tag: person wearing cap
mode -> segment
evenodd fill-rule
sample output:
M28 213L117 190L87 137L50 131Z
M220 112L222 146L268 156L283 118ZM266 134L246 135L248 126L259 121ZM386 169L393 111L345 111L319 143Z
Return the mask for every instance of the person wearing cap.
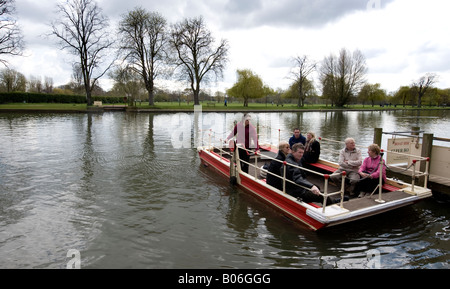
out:
M248 173L249 168L248 164L250 160L250 155L248 150L255 149L257 152L259 147L256 128L250 124L251 119L251 115L247 113L243 115L242 120L234 128L225 141L227 144L229 140L236 136L236 143L246 149L246 150L242 149L238 149L239 157L243 162L241 162L241 170Z

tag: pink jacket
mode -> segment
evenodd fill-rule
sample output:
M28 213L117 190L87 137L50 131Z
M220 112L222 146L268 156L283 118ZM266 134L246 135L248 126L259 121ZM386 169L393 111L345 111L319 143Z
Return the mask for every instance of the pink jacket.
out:
M241 122L234 127L234 128L227 138L227 140L231 139L236 135L237 135L236 139L238 144L242 144L248 149L258 149L259 147L256 128L250 124L250 125L246 126Z
M360 168L358 172L364 172L368 173L372 175L372 178L376 179L379 178L379 173L380 175L379 169L379 165L381 156L380 155L375 158L368 157L364 159L363 163ZM386 166L384 160L383 161L383 180L386 181Z

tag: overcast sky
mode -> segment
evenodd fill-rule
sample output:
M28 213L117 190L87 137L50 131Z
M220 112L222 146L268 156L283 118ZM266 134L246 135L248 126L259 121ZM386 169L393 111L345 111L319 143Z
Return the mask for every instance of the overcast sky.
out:
M230 46L229 61L222 81L205 86L212 92L229 88L236 82L236 69L250 69L261 77L266 84L273 88L287 89L291 82L289 72L293 64L289 59L304 55L319 62L331 54L338 54L340 49L361 50L367 59L368 71L367 80L371 83L380 83L388 92L397 90L401 85L408 85L430 71L439 75L437 87L450 89L450 23L447 19L450 6L450 1L444 0L250 0L111 0L98 0L97 2L111 22L111 29L116 29L118 20L125 14L138 6L161 13L169 23L175 23L187 17L203 16L206 24L216 39L228 39ZM58 49L55 39L44 37L51 30L49 24L55 13L56 0L16 0L17 17L26 41L25 57L8 58L10 66L27 76L52 77L55 86L69 82L72 72L71 63L74 57ZM157 81L157 85L170 90L166 82ZM105 78L101 83L104 89L109 89L108 82Z

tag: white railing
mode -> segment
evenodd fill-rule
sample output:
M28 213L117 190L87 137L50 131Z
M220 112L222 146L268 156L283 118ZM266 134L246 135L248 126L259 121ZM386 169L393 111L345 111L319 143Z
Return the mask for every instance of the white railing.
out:
M385 153L396 154L400 155L414 158L411 163L408 167L401 171L411 171L411 184L413 194L415 189L415 183L416 177L424 177L424 183L423 187L427 189L428 183L429 172L430 162L430 158L426 157L422 157L415 155L408 154L394 151L381 149L382 154L382 158L380 160L380 172L382 172L384 165L388 170L395 171L385 163L383 163L383 154ZM322 145L324 141L335 143L341 143L345 145L345 142L338 141L325 138L318 138ZM416 168L418 163L420 168L420 162L426 162L425 169L426 170L423 172ZM379 184L380 195L379 199L381 203L382 174L380 173L380 186ZM362 148L365 146L356 146ZM323 149L321 146L321 150Z
M343 208L346 172L338 173L342 178L341 187L339 191L333 192L328 192L329 178L337 173L328 174L324 174L299 166L288 163L266 155L265 157L269 161L274 161L282 163L285 166L290 166L324 178L324 189L320 194L323 198L323 214L327 206L327 200L329 196L341 195L340 207ZM380 172L384 171L382 166L386 165L386 168L390 169L383 161L383 156L385 152L390 153L416 157L416 159L412 161L412 163L408 170L412 168L412 178L411 185L412 191L414 194L415 182L415 177L425 176L425 180L424 187L427 188L427 182L429 174L429 158L419 157L398 152L392 151L381 150L382 152L379 166ZM254 163L248 162L240 159L236 149L236 164L239 173L244 173L241 169L240 162L244 163L254 168L254 180L259 182L258 173L261 169L258 165L258 154L241 146L238 148L247 151L248 154L255 154ZM287 195L286 188L286 183L290 183L303 189L311 191L311 189L300 185L286 178L286 169L285 167L283 176L278 175L265 170L266 173L281 179L283 183L283 193ZM217 149L221 158L225 155L233 156L229 152L223 149L223 146L216 146L212 144L217 140L211 129L209 133L209 147L212 149ZM374 190L371 195L373 195L378 188L378 198L376 201L380 203L385 203L382 199L383 174L380 173L378 186ZM426 160L426 168L424 173L417 169L417 164ZM318 138L321 144L325 141L344 144L344 142L323 138ZM223 139L219 139L219 143L223 145Z
M268 161L276 161L281 163L285 166L291 166L298 169L305 171L309 173L314 174L324 179L324 187L323 192L320 192L320 194L323 198L323 212L325 212L328 197L336 195L341 195L341 200L340 205L343 209L344 194L345 190L345 172L338 175L342 175L342 182L341 189L336 192L329 192L328 184L329 182L330 174L322 174L318 172L299 166L294 165L286 162L281 161L269 156L265 156ZM258 154L251 150L246 149L238 144L238 149L244 150L251 155L255 155L254 162L247 162L243 160L239 159L239 155L235 149L237 169L239 173L246 173L241 170L241 163L244 163L254 168L254 175L249 177L253 177L255 181L260 181L258 177L258 173L261 169L258 165ZM274 176L281 179L283 183L283 194L288 194L286 191L286 183L290 183L305 190L312 191L311 188L305 187L298 184L286 178L286 169L285 167L283 176L278 175L265 170L265 172ZM212 132L208 134L209 140L209 149L217 149L221 158L225 155L233 156L229 152L223 149L223 146L214 146L212 141L216 138ZM233 165L231 161L229 165ZM222 139L219 140L223 143Z

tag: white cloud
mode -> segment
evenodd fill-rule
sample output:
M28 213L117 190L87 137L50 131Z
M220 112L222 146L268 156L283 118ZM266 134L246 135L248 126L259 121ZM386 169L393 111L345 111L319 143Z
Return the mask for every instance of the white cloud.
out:
M366 57L369 70L368 81L372 83L380 82L387 91L397 90L401 85L407 85L427 72L434 72L440 75L439 87L445 88L450 87L450 68L447 64L450 56L450 40L446 36L450 27L446 14L449 10L450 2L439 0L379 0L382 9L367 10L368 0L327 1L323 0L273 0L240 1L236 0L186 1L181 0L149 1L131 0L125 1L98 0L99 5L110 19L112 24L116 24L122 15L138 6L161 13L171 23L180 21L185 17L203 16L207 25L217 40L224 38L229 40L230 48L230 61L222 81L210 85L212 91L231 87L236 80L236 70L247 68L261 76L264 82L274 88L287 88L290 83L288 76L291 66L289 59L298 55L306 55L319 62L331 53L338 53L341 48L360 49ZM29 57L15 57L10 59L10 65L26 75L51 76L56 84L62 84L70 80L71 71L70 56L58 49L54 40L39 36L49 32L48 24L54 16L55 2L50 0L34 1L16 0L19 22L24 32Z

